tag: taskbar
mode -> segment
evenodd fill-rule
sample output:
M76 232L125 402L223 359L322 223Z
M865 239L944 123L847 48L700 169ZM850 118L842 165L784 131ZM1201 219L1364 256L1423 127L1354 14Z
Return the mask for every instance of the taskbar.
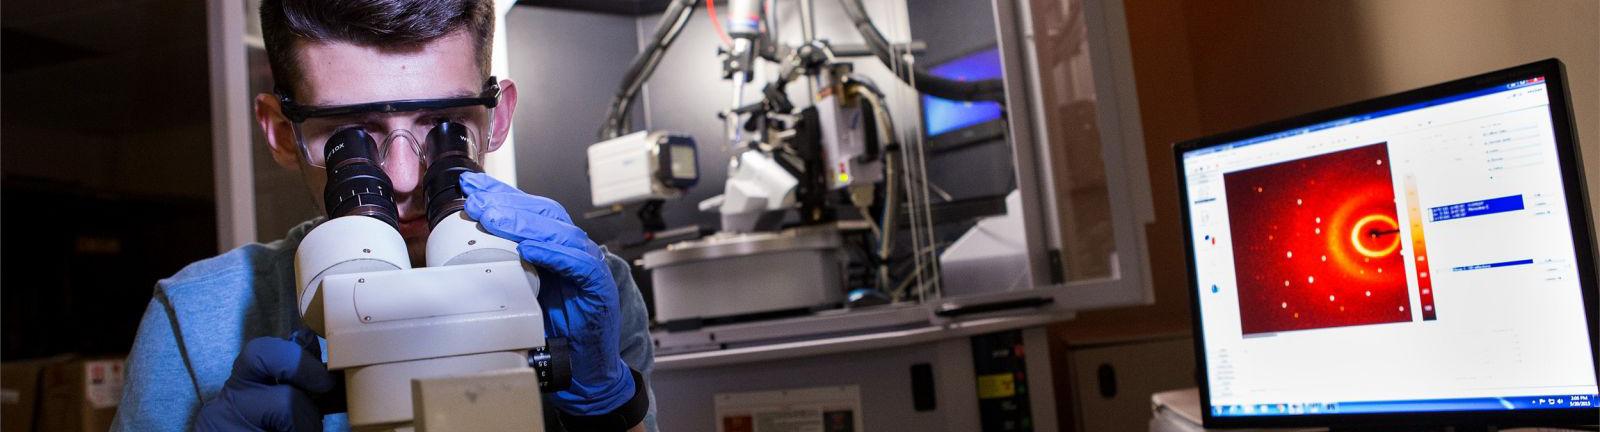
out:
M1279 416L1341 414L1375 414L1456 411L1482 411L1505 410L1594 408L1599 394L1557 395L1411 400L1383 401L1316 402L1231 405L1215 405L1211 407L1212 415L1217 417Z

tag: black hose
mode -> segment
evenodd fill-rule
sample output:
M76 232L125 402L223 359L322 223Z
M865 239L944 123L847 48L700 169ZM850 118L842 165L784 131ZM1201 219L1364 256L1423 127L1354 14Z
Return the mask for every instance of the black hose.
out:
M997 79L992 79L977 81L961 81L944 78L932 74L920 67L913 67L900 58L894 55L890 43L869 19L860 0L838 0L869 47L886 66L895 71L911 70L912 74L898 74L900 79L913 84L918 91L941 98L964 101L992 101L1005 104L1003 81Z
M608 108L606 120L598 134L600 139L604 140L618 137L625 134L629 127L629 109L638 91L653 73L666 51L670 47L686 25L698 0L676 0L668 6L656 28L651 43L633 59L615 96Z

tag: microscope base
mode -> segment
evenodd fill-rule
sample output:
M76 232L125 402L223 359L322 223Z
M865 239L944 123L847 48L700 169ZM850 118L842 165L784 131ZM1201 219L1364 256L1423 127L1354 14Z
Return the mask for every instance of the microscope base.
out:
M345 373L348 395L348 416L351 426L385 425L413 421L413 380L443 377L453 377L488 371L519 368L532 372L528 367L526 352L512 352L508 351L380 364L347 369Z

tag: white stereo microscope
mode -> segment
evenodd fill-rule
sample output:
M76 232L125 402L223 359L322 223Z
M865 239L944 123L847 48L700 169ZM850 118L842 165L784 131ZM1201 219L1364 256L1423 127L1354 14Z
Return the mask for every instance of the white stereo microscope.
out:
M461 210L465 199L457 184L460 173L481 170L466 152L468 135L458 124L440 123L429 134L432 161L425 178L431 232L426 247L426 268L411 268L405 241L396 229L396 207L389 194L389 180L372 159L376 148L370 136L358 129L342 130L328 142L328 182L325 198L330 218L306 235L296 255L297 301L304 323L326 339L328 368L345 374L349 422L353 428L385 430L542 430L540 391L569 382L564 355L555 362L546 350L544 315L536 298L540 287L536 271L520 259L515 243L489 234Z

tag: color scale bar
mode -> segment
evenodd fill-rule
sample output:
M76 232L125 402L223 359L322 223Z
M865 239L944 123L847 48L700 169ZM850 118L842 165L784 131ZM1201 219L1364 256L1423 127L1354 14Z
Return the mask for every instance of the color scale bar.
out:
M1423 228L1422 213L1419 202L1415 176L1408 174L1405 178L1406 199L1409 215L1409 226L1413 243L1412 250L1416 266L1416 279L1419 292L1419 301L1421 305L1423 321L1437 320L1428 261Z

